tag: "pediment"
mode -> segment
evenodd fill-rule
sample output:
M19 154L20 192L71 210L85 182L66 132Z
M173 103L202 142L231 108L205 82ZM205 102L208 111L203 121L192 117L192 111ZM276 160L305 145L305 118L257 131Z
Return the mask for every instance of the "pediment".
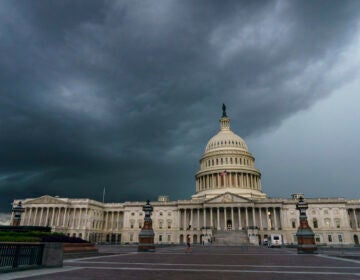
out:
M205 201L205 203L247 203L252 202L252 201L244 197L242 197L238 195L227 192L227 193L222 194L210 199Z
M63 204L66 203L62 200L52 197L48 195L47 195L37 198L33 199L26 202L26 204Z

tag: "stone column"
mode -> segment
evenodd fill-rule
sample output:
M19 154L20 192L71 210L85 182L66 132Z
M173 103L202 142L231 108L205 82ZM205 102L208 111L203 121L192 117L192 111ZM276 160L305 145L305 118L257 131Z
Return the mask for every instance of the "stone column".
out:
M186 211L187 212L186 210L188 209L184 208L184 227L183 227L186 231L187 229L187 220L186 213L187 215Z
M104 214L105 226L105 231L107 231L108 227L108 213L107 210Z
M204 206L203 211L204 217L203 215L204 228L206 228L206 209Z
M248 207L245 207L245 211L246 225L246 230L249 226L248 211Z
M228 208L224 207L224 230L227 230L227 209Z
M48 223L49 215L49 207L47 207L46 215L45 220L46 218L45 222L45 226L48 226L49 222Z
M356 214L356 208L353 209L354 215L355 229L358 230L358 222Z
M32 207L30 207L30 210L28 220L27 225L31 225L32 210Z
M111 229L113 232L114 228L114 211L112 211L111 224Z
M51 222L51 227L55 226L54 225L55 213L55 207L52 207Z
M212 211L213 213L213 208L210 207L210 227L213 228L213 214Z
M57 210L58 214L57 212L56 226L60 226L60 221L61 209L62 208L58 207L58 212Z
M81 227L82 219L81 215L82 217L82 208L80 208L79 215L79 220L77 228L80 229Z
M75 228L76 222L75 223L76 215L76 208L74 208L73 211L73 217L72 224L72 228Z
M238 207L238 216L239 226L239 230L243 229L242 228L241 219L241 207Z
M66 207L64 211L63 222L63 226L66 226L66 220L67 214L66 216L67 212L67 208Z
M198 207L197 212L197 230L200 230L200 210Z
M273 208L274 220L274 227L276 231L278 229L277 224L276 210L274 206Z
M255 207L252 207L252 212L253 224L254 228L256 226L255 213Z
M220 211L218 206L217 209L217 230L220 230Z
M193 208L191 208L190 211L190 221L191 229L193 230L194 229L193 220Z
M39 226L42 226L42 222L43 212L43 207L41 207L40 214Z
M232 174L233 173L229 172L229 187L233 187L232 180Z
M179 209L178 212L178 224L179 222L178 226L179 224L179 229L181 229L182 228L181 221L182 223L181 218L181 209ZM123 219L125 219L124 217ZM125 221L124 222L125 224Z
M238 182L238 173L235 173L235 187L238 188L239 187Z
M217 176L217 188L220 188L221 187L220 176L218 172L216 176Z
M260 230L263 230L262 217L262 212L261 214L262 210L261 212L262 208L260 206L259 210L259 214L260 226Z

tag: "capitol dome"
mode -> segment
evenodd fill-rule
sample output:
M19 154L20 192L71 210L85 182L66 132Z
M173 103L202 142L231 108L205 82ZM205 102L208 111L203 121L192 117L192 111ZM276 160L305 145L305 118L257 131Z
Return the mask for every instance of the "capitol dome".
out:
M249 151L247 146L244 140L230 129L230 120L226 114L226 108L223 104L223 114L220 120L220 129L217 134L210 139L207 144L203 155L200 160L200 169L196 174L196 193L191 197L196 198L210 198L228 192L236 194L245 197L254 197L263 198L267 196L261 192L261 172L254 166L255 159Z

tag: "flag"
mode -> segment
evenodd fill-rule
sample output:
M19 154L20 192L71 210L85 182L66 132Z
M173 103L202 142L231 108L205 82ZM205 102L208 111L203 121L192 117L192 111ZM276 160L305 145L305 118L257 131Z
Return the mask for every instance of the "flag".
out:
M227 171L225 170L219 174L222 176L223 176L227 175Z

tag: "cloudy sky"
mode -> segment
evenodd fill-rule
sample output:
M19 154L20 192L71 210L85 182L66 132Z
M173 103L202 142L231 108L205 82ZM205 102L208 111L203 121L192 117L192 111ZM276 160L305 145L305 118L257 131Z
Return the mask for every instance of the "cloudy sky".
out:
M159 194L167 194L172 199L188 199L195 191L194 175L207 141L217 132L222 103L227 104L228 114L232 120L232 129L245 140L256 159L256 165L262 172L263 191L272 197L288 197L293 193L302 192L308 197L360 197L359 185L360 101L360 1L195 1L191 0L121 1L79 1L1 0L0 5L0 211L7 212L13 199L51 195L100 199L106 186L106 201L120 201L156 199Z

